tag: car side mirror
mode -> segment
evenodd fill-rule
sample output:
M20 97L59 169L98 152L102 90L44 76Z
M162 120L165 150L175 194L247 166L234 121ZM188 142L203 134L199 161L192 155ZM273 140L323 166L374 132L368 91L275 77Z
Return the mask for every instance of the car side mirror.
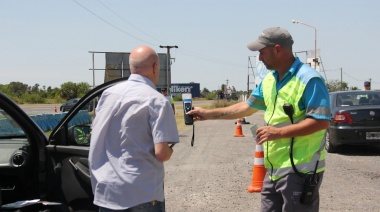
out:
M77 125L70 128L69 129L69 137L71 138L70 140L75 142L76 144L83 145L87 145L87 147L90 143L91 135L91 130L90 126L86 125Z

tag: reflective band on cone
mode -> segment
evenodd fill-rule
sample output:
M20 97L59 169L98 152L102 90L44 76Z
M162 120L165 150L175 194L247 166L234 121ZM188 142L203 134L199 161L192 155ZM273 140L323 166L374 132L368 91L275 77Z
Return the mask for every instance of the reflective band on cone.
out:
M252 178L252 184L248 186L248 192L252 193L253 192L261 192L263 184L263 182L266 172L266 170L264 166L264 155L263 146L261 145L256 144L255 156L253 169Z
M242 132L242 128L241 121L239 118L236 123L236 128L234 137L244 137L244 136Z

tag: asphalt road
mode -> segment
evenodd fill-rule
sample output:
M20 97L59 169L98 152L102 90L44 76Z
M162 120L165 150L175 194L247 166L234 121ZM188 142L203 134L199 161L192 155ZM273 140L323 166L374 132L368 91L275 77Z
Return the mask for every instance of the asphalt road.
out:
M46 114L51 114L55 113L54 109L55 107L58 113L61 111L59 111L61 104L19 104L21 105L17 105L21 108L29 115Z
M165 163L166 171L165 189L167 212L180 212L187 211L191 212L208 211L259 211L260 205L260 193L248 193L247 187L252 181L252 170L254 159L255 144L249 129L253 123L263 126L263 113L261 112L245 119L252 124L243 125L243 133L246 137L234 137L235 131L235 120L204 121L195 123L195 142L193 148L190 144L192 129L190 125L181 135L181 143L174 146L174 153L171 160ZM321 198L320 211L379 211L380 205L380 147L349 147L343 149L343 153L335 154L327 154L327 165L322 186L320 190Z
M192 133L192 127L188 126L180 134L181 143L174 146L174 153L171 159L165 163L166 175L165 186L167 212L181 212L185 211L192 212L207 211L220 212L225 211L238 212L259 211L260 205L260 193L248 193L247 188L252 182L252 169L254 161L255 142L249 129L254 123L263 127L263 111L246 118L250 124L242 125L244 137L234 137L235 131L235 120L204 121L195 123L195 139L194 146L190 145ZM320 211L379 211L380 205L380 147L345 147L340 154L327 154L326 160L327 164L323 182L320 190L321 198ZM54 106L59 110L60 105L19 105L29 114L54 113Z

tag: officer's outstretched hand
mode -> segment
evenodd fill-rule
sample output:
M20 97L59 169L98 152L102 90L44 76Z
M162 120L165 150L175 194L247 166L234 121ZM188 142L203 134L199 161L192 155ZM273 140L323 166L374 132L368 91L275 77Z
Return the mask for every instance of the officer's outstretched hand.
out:
M207 112L208 111L200 107L195 107L190 111L186 113L189 115L193 115L194 122L195 121L200 121L207 120L206 116Z

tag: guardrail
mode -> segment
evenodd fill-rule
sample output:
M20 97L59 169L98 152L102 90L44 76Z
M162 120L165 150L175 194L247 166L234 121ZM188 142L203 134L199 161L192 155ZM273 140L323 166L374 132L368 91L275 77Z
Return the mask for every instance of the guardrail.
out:
M64 112L62 113L46 114L30 115L30 118L45 132L53 130L67 113L68 112ZM72 120L69 121L69 127L77 125L91 124L91 117L88 112L87 110L81 110L74 116ZM6 118L2 118L1 120L0 118L0 128L1 134L19 134L20 130L21 130L19 127L12 124L11 120L10 120Z

